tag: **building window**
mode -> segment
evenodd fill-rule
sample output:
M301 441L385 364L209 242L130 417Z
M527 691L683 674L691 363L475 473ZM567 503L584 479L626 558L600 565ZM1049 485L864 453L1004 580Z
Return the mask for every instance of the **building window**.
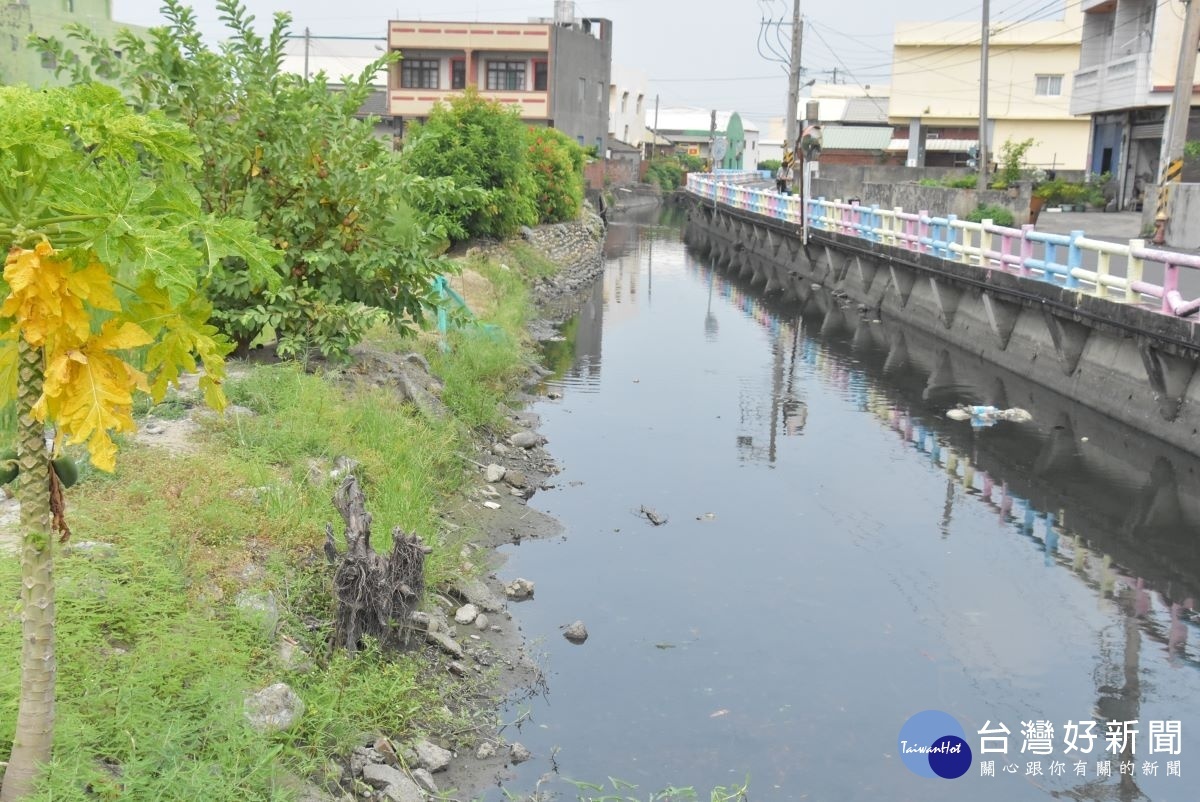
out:
M67 0L67 11L73 13L75 10L75 0Z
M487 90L524 90L526 86L526 61L488 61L487 66Z
M584 109L586 100L586 79L581 76L578 80L578 94L580 111Z
M451 90L458 90L465 89L466 85L466 65L464 59L452 59L450 63L451 71Z
M438 75L441 63L436 59L410 59L401 62L401 88L437 89L439 85Z
M46 69L53 70L57 69L57 60L56 56L53 52L43 51L41 54L41 66Z
M623 114L627 112L627 105L629 97L629 92L623 92L621 97L620 112Z
M639 94L637 98L636 107L636 113L639 117L643 115L644 95Z
M1036 87L1035 94L1039 96L1060 96L1062 93L1062 75L1038 75L1036 78Z
M546 91L548 87L548 62L545 60L534 60L533 64L534 74L534 91Z

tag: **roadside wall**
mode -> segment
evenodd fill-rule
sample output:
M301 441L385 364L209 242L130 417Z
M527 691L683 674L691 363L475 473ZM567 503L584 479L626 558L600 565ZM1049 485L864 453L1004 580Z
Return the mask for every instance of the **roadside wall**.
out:
M1183 183L1171 188L1170 205L1170 214L1166 230L1166 243L1169 247L1190 250L1200 249L1200 184L1190 183ZM1154 203L1150 202L1144 205L1143 222L1153 226L1155 214Z
M813 197L847 200L856 196L863 206L877 205L882 208L891 209L901 207L907 212L927 211L937 216L951 214L963 218L982 204L1000 206L1012 212L1016 226L1028 221L1031 191L1028 184L1016 189L979 191L922 186L916 183L863 182L854 177L846 184L827 176L831 173L822 166L821 177L813 182Z

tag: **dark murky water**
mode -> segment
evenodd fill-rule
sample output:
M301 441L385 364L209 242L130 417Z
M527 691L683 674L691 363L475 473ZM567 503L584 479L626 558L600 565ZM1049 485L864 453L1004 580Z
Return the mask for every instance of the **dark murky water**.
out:
M609 232L609 267L586 308L550 350L563 400L539 405L550 449L566 470L533 503L564 522L564 538L512 547L501 577L535 580L536 599L513 609L548 671L549 692L504 711L523 723L504 732L536 753L508 787L528 792L555 763L562 776L606 784L608 776L639 785L636 798L672 784L707 788L749 779L752 800L1196 800L1200 771L1200 465L1178 453L922 335L870 320L820 294L802 310L774 307L686 252L670 209L659 226L620 222ZM907 718L928 708L945 711L960 721L976 760L958 780L925 779L904 768L897 737ZM944 411L958 401L1028 407L1035 422L980 429L945 419ZM1065 751L1064 724L1095 719L1098 737L1078 776L1080 754ZM1022 753L1024 721L1053 725L1052 754ZM1133 751L1105 752L1107 721L1138 721ZM982 727L1007 726L1008 754L980 754ZM559 629L577 618L586 622L591 638L581 647L565 642ZM1181 722L1181 742L1149 737L1153 722ZM635 514L642 504L670 517L658 528ZM1098 777L1097 761L1109 757L1113 778ZM981 760L995 760L995 777L981 776Z

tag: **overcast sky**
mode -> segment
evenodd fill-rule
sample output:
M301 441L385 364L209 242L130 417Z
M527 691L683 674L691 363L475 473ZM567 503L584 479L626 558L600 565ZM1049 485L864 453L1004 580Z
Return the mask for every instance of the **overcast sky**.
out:
M770 38L777 51L789 41L792 0L577 0L576 16L609 17L614 27L614 63L646 73L650 97L660 94L662 106L690 106L738 110L750 120L763 121L784 114L787 82L783 67L765 47L759 55L759 37L763 18L787 21L779 32L772 26ZM855 0L851 2L801 0L806 27L802 63L809 77L828 83L837 67L839 83L886 84L890 70L892 28L896 22L980 20L981 0ZM388 19L525 21L534 16L553 16L554 0L327 0L247 0L247 6L261 20L269 20L276 10L292 14L294 33L309 27L313 35L385 36ZM993 19L1012 20L1061 18L1064 1L1076 5L1080 0L991 0ZM144 26L160 23L159 0L113 0L115 18ZM197 0L192 4L208 35L222 35L213 0Z

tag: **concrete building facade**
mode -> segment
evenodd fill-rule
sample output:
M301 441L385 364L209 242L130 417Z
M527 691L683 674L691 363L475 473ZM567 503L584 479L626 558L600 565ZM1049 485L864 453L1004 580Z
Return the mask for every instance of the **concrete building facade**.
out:
M1119 201L1124 208L1138 208L1148 195L1152 200L1160 161L1163 132L1173 90L1184 24L1180 4L1155 0L1082 0L1083 40L1071 103L1071 112L1088 116L1091 138L1087 165L1093 172L1111 172L1117 180ZM1200 120L1193 109L1189 123L1188 139L1200 137Z
M533 124L549 125L567 134L583 146L596 146L602 157L607 148L609 98L611 78L612 22L601 18L575 18L573 2L557 1L555 18L525 23L390 21L387 47L402 54L402 60L391 68L388 78L388 111L402 122L425 119L434 105L475 86L482 97L520 109L521 118Z
M614 65L611 71L609 94L609 137L630 146L640 148L646 139L646 113L653 110L653 98L647 105L646 75L640 71Z
M112 0L14 0L0 6L0 84L26 84L32 86L65 85L71 81L68 73L56 78L55 71L58 66L52 56L44 55L28 45L30 36L46 38L53 36L62 38L69 23L83 24L98 37L112 41L119 30L126 28L138 32L144 32L145 28L121 23L112 19Z
M1083 16L1078 2L1067 2L1063 20L992 22L989 53L988 114L990 157L995 162L1006 139L1016 142L1031 138L1036 142L1026 156L1031 166L1073 170L1086 168L1090 124L1071 110L1071 77L1079 62ZM906 163L912 166L952 166L965 160L966 149L978 144L979 118L980 29L977 22L916 22L897 25L894 36L889 118L894 125L908 127ZM959 150L944 149L929 143L939 139L954 139ZM962 131L974 131L973 138L962 137Z

